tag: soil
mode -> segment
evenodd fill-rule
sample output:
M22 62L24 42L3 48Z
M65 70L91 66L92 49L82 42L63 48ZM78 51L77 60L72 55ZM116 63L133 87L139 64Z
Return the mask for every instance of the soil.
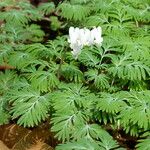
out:
M9 124L0 126L0 150L38 150L54 150L55 146L59 143L58 142L54 137L54 134L49 130L50 126L48 123L44 123L39 126L34 128L25 128L16 124Z
M50 130L50 125L48 122L44 122L46 123L43 123L37 127L31 128L25 128L14 123L9 124L0 126L0 150L54 150L57 144L58 145L60 142L56 139L54 137L54 132L53 134ZM119 145L123 147L128 150L135 150L135 146L137 143L137 138L129 136L122 131L116 132L112 131L114 132L108 130L108 131L114 138L114 139L118 141Z

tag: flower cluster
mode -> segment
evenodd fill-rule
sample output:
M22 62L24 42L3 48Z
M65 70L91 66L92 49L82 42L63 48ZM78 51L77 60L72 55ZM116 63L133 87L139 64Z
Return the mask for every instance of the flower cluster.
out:
M77 58L80 53L82 48L84 47L82 46L90 46L95 44L97 45L101 45L101 44L103 40L103 38L101 36L102 32L101 27L94 28L91 30L90 30L86 28L82 29L71 27L69 29L69 39L68 41L70 44L71 49L73 49L72 53L75 58Z

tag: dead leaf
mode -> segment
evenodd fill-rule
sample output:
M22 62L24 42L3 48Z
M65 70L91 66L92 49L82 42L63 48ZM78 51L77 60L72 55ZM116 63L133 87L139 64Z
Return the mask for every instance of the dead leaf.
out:
M4 143L0 140L0 150L10 150Z

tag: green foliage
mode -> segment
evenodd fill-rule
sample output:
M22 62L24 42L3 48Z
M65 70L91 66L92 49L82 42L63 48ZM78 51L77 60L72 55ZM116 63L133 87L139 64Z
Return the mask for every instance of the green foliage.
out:
M93 81L96 88L102 89L106 89L109 88L109 79L107 75L103 74L104 73L99 74L97 70L90 69L89 71L85 72L85 74L87 77L88 81Z
M91 98L97 98L92 93L84 87L82 87L82 85L71 84L69 85L62 85L60 86L60 90L55 93L52 98L52 100L54 103L54 108L56 111L52 120L52 122L54 125L52 128L53 131L58 132L56 135L58 138L58 139L62 139L63 141L68 140L71 136L71 134L77 134L75 133L79 130L73 128L80 128L81 125L81 130L82 128L82 126L86 125L86 120L88 121L91 114L90 113L90 106L92 106L92 103ZM78 134L75 136L79 136ZM83 136L82 133L81 136Z
M86 6L83 6L79 4L72 4L68 2L64 3L62 3L58 6L58 10L61 10L61 16L62 16L67 19L68 19L72 20L70 19L77 21L77 20L81 21L83 19L87 16L89 15L90 11L90 7Z
M109 70L110 73L114 75L112 76L118 76L119 78L131 80L145 80L146 78L146 74L148 74L149 76L150 72L149 67L141 62L141 61L134 62L132 61L134 60L130 61L131 58L127 56L120 56L120 58L114 57L112 60L112 64L115 66L110 67Z
M127 107L122 108L119 118L121 118L121 123L122 121L123 126L127 126L125 128L127 132L130 132L129 128L129 124L133 126L134 124L140 130L132 133L134 136L135 134L138 135L137 133L143 130L145 131L149 129L150 123L149 119L148 119L150 114L149 111L149 91L133 92L135 91L129 93L126 93L126 98L125 98L129 104L128 105Z
M103 150L107 149L110 150L115 148L117 150L121 149L120 150L122 149L116 147L118 147L118 146L114 140L112 140L112 137L104 132L105 133L101 133L101 135L104 134L103 136L105 137L101 138L101 142L94 142L94 141L83 138L77 141L69 142L68 143L59 145L56 149L57 150L64 150L62 149L71 150L75 149L78 150L89 150L87 149L94 150L99 150L99 149Z
M34 71L34 72L30 74L29 79L30 77L31 84L34 88L38 89L43 92L45 92L49 91L49 90L54 88L58 85L59 81L55 74L49 71L42 71L38 70L40 71Z
M40 92L37 91L31 88L28 89L24 88L18 91L14 90L12 90L9 94L10 103L11 102L13 102L12 107L11 114L12 112L12 117L13 119L18 118L18 124L29 127L32 127L36 125L43 120L44 120L48 117L48 113L50 102L47 95L40 95Z
M121 111L123 108L124 106L125 108L126 104L120 97L120 94L118 93L114 94L102 93L101 96L100 101L99 99L97 103L97 107L100 111L101 110L105 112L115 114Z
M75 67L74 64L64 64L62 67L62 74L64 77L65 78L70 81L81 82L82 82L84 78L83 79L83 74L76 65Z
M51 13L55 10L55 6L53 2L49 2L51 3L43 3L40 5L39 5L38 9L43 12L43 13L47 15Z
M53 16L50 17L51 23L51 29L55 31L59 29L60 27L61 29L61 23L58 18L59 17Z
M150 148L150 139L148 138L146 139L145 139L138 141L141 143L138 143L136 147L137 147L137 150L149 150Z
M0 72L0 125L9 123L12 120L18 124L27 127L33 127L38 125L43 121L50 120L51 128L55 136L61 143L56 146L56 150L87 149L87 150L112 149L124 149L124 143L115 141L124 138L124 134L138 138L136 146L128 149L150 150L149 136L142 133L149 133L150 125L150 89L149 85L150 81L150 25L149 0L92 0L67 0L59 2L58 1L42 3L35 7L27 0L1 0L0 5L0 67L4 68ZM70 26L92 29L95 26L101 26L103 39L102 46L85 46L82 50L77 60L73 58L68 42L68 30Z
M15 81L17 81L14 79L18 77L16 76L15 72L6 71L5 73L0 72L0 84L1 82L0 87L0 95L6 92L10 89L11 89Z
M92 52L88 51L83 51L80 56L79 59L81 62L88 66L94 67L95 66L99 63L99 59L95 56L94 56Z
M98 144L91 141L89 141L86 139L82 139L76 142L69 142L65 144L63 144L57 147L56 150L64 150L62 149L70 150L74 149L79 150L83 150L81 149L88 150L90 148L92 150L98 150L100 147Z
M1 19L3 20L10 23L12 22L16 24L15 25L25 24L28 23L29 19L26 15L25 13L19 12L16 10L12 10L8 12L6 12L3 14L2 12L1 16L2 14Z
M3 98L5 97L0 97L0 125L7 124L9 122L10 116L7 109L8 109L7 106L7 99Z

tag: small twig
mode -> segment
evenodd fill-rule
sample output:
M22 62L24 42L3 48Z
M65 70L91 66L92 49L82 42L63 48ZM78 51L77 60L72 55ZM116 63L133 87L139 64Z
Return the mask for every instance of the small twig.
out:
M1 70L14 69L15 69L15 67L7 65L0 65L0 70Z

